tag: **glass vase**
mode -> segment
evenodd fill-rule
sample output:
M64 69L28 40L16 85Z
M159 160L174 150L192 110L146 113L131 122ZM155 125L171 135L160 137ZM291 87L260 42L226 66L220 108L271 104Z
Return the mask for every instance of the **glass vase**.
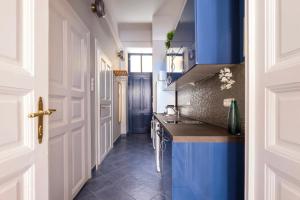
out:
M237 102L236 100L232 100L231 103L228 115L228 130L230 134L235 135L241 135L241 129L240 120L240 116L238 107Z

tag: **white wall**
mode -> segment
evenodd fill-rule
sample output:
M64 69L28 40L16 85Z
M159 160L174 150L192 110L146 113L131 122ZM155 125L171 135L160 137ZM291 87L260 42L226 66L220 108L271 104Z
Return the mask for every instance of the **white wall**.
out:
M95 37L101 46L101 48L108 58L109 58L113 65L113 67L118 67L119 63L116 53L119 49L119 48L114 38L108 23L105 19L101 19L96 16L90 9L91 1L87 0L67 0L83 21L89 29L91 34L90 40L91 53L90 51L91 59L90 57L91 69L91 77L95 78ZM94 142L95 138L93 133L95 133L95 120L94 122L95 116L95 93L93 90L91 93L91 120L92 142L92 168L95 164L95 151Z
M152 24L150 23L120 23L118 26L120 40L125 48L132 47L139 47L144 48L151 47L152 45Z
M165 44L166 38L166 34L170 31L174 30L179 20L186 1L187 0L166 0L160 9L155 13L153 17L152 32L152 37L153 59L153 111L156 112L157 108L157 100L156 102L157 97L156 84L158 78L158 74L160 70L166 71L166 58L165 60L166 52Z
M101 48L105 54L109 57L114 66L118 66L118 59L116 55L116 53L119 49L117 44L114 38L109 25L106 20L102 18L98 18L91 10L90 6L91 6L92 1L88 0L67 0L78 14L89 29L91 33L91 41L93 41L91 45L95 44L94 43L94 38L96 37L101 45ZM92 45L90 49L93 49Z

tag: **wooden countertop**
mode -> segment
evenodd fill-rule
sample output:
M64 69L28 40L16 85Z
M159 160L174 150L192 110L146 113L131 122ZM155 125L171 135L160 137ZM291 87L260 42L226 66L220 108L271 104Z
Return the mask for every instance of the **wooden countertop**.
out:
M174 142L243 142L244 140L244 136L236 136L229 134L227 130L223 128L209 124L205 123L201 124L194 125L196 124L168 124L163 121L170 120L187 120L190 118L182 117L178 118L175 116L165 116L162 114L158 114L154 113L155 118L160 121L160 122L164 127L171 135L173 139Z

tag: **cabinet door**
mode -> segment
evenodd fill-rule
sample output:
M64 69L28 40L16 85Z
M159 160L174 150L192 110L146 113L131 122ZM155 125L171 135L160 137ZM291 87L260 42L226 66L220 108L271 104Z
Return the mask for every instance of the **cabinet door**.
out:
M196 18L196 64L226 64L241 63L243 60L243 32L244 4L244 0L195 0Z
M183 11L181 18L177 26L172 44L172 48L170 50L171 53L177 54L181 54L182 52L184 59L183 70L184 72L188 71L190 67L194 66L196 64L195 49L195 42L196 38L195 31L195 0L188 0Z
M173 194L173 200L180 200L184 199L195 200L203 199L208 200L242 200L244 196L244 152L242 143L204 143L173 143L172 172Z

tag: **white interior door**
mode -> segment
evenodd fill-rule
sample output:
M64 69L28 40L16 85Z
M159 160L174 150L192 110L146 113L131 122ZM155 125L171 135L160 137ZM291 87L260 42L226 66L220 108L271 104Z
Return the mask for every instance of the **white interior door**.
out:
M68 200L74 197L82 187L90 176L90 171L89 140L90 136L88 115L89 101L89 91L88 87L89 77L89 32L72 9L70 5L63 0L52 0L50 3L50 91L49 102L51 106L58 110L50 121L49 152L50 180L50 200Z
M96 42L96 81L97 79L96 88L96 111L97 109L96 116L96 128L97 132L96 139L97 142L96 147L97 145L96 162L97 160L96 166L98 166L105 157L112 147L113 142L112 131L112 95L112 68L110 62L102 52L97 41Z
M0 3L0 69L0 109L1 113L0 118L0 200L48 200L48 116L44 116L43 139L41 144L38 143L38 122L36 118L32 119L28 118L29 113L38 111L38 100L41 96L43 100L44 108L48 108L48 0L12 0L6 1L2 0Z
M249 190L248 198L252 200L300 200L300 135L299 131L300 125L300 22L300 0L254 0L249 2L249 78L250 82L249 87L249 141Z

